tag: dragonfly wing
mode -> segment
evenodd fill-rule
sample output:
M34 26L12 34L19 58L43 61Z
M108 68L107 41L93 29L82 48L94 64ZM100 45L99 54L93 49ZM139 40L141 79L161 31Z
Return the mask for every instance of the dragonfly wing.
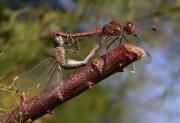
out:
M40 81L39 79L39 81L43 82L38 84L36 88L37 88L37 93L39 93L46 89L47 87L59 81L60 79L61 81L61 72L62 74L61 69L58 64L54 62L52 68L51 66L51 70L50 68L48 72L43 78L42 77Z
M31 89L37 86L40 82L39 79L40 81L42 77L43 78L48 72L50 68L51 69L52 68L54 64L51 63L54 62L52 58L50 59L48 59L42 62L34 67L28 71L18 76L17 76L13 79L12 86L16 89L20 91L26 91Z
M147 44L149 43L143 42L141 42L140 45L140 47L144 49L145 53L145 57L144 57L140 60L144 62L142 63L148 64L152 63L152 58L151 53L147 50L150 50L151 47Z
M146 64L148 64L152 63L152 61L151 54L147 51L145 50L146 55L143 57L141 61Z
M119 45L121 40L121 36L106 36L108 37L104 37L103 39L107 46L106 48L109 49L109 46L110 47L112 46L115 47ZM111 47L110 49L113 49Z

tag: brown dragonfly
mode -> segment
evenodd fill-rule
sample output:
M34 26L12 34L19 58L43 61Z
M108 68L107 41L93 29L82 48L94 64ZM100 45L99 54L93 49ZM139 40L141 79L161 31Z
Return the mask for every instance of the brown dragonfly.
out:
M74 42L72 38L76 37L89 36L96 36L103 40L104 41L110 41L110 43L107 47L107 50L111 44L117 40L120 39L121 42L122 38L126 39L125 38L124 34L126 33L130 35L132 35L132 34L137 37L137 36L134 32L135 27L132 23L128 22L110 21L112 22L110 22L106 24L102 27L96 28L86 32L74 33L55 32L52 33L52 36L58 36L67 37L68 40L68 38L73 42Z
M74 42L73 38L87 36L96 36L100 38L102 42L104 42L107 46L106 45L106 50L108 50L108 49L115 41L119 41L119 45L121 42L123 38L125 41L129 41L126 39L126 35L131 35L137 38L139 36L135 33L135 29L136 29L134 24L130 22L116 21L111 21L109 22L103 26L98 28L96 28L86 32L74 33L55 32L54 32L50 35L55 36L60 36L68 38L65 40L67 41L71 41L72 43ZM145 61L149 63L151 62L151 57L150 53L146 51L147 56ZM133 70L130 72L135 73L135 68L133 63ZM151 28L151 30L156 32L158 30L155 28ZM107 43L107 42L109 42L108 46Z
M76 33L70 33L58 32L54 32L50 35L54 36L58 36L67 37L67 41L69 39L73 42L74 42L73 39L74 37L91 36L96 36L100 38L101 39L106 42L108 41L111 42L107 45L107 49L117 40L119 40L120 41L119 44L121 41L123 39L127 41L126 36L125 37L126 33L128 35L133 35L134 37L138 37L137 34L134 33L135 29L135 25L133 23L129 22L116 21L112 21L108 23L101 27L90 30L91 31ZM153 31L157 31L157 29L153 28L152 29Z

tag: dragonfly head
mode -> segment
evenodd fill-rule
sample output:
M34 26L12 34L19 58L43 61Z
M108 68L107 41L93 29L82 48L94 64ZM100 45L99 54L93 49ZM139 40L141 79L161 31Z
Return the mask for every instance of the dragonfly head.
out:
M132 23L128 22L126 22L124 26L124 30L126 33L130 35L134 33L135 27L136 26Z
M52 42L54 47L58 47L62 45L64 45L65 42L64 41L62 37L57 35L53 35L51 36Z

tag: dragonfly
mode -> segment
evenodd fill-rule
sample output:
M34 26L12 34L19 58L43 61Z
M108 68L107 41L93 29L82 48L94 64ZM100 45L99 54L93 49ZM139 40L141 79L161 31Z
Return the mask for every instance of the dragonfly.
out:
M135 28L135 27L132 23L128 22L125 23L116 21L112 21L106 24L102 27L92 29L92 30L86 32L74 33L55 32L52 33L52 35L67 37L67 39L70 39L74 43L73 38L77 37L88 36L96 36L98 37L105 42L111 42L109 45L108 43L107 50L111 45L112 44L117 40L120 39L121 42L122 38L125 38L124 34L126 33L128 34L132 34Z
M51 36L53 47L51 55L51 57L43 61L42 62L31 69L15 77L12 82L12 86L18 91L28 91L32 89L34 90L35 88L35 93L38 92L38 93L43 91L44 90L49 86L55 83L59 80L61 80L62 71L63 69L67 70L79 68L85 65L96 53L100 48L101 47L100 44L95 45L95 46L90 52L85 59L81 61L77 61L72 59L68 59L65 57L66 51L66 47L67 43L62 36Z
M115 41L119 40L119 44L122 40L123 39L127 41L125 34L126 35L133 35L134 37L138 37L138 36L135 32L135 26L134 24L130 22L116 21L111 21L107 23L104 26L92 29L92 30L86 32L74 33L55 32L54 31L51 35L66 37L72 41L74 40L72 38L76 37L89 36L96 36L98 37L105 42L110 42L107 46L107 50ZM157 31L157 29L156 28L152 28L153 31Z
M123 39L126 41L128 41L126 37L126 35L132 35L134 37L138 38L138 36L135 32L136 28L135 24L131 23L133 22L114 21L114 20L107 23L101 27L95 28L91 30L86 32L74 33L55 32L54 32L50 35L59 36L65 37L72 42L74 42L73 39L73 38L87 36L95 36L101 39L101 42L105 42L104 43L106 46L106 50L108 50L111 45L117 41L119 41L119 45ZM151 56L149 52L145 51L148 57L148 61L151 62ZM155 32L157 31L157 29L153 27L150 29ZM132 73L135 73L135 67L133 63L133 69ZM109 42L109 44L106 43Z

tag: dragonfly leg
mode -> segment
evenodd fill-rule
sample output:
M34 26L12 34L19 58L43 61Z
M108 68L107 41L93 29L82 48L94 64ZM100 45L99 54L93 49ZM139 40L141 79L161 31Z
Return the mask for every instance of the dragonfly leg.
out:
M77 39L78 50L75 52L79 53L80 52L80 48L79 41Z
M66 46L72 46L74 43L75 42L73 38L71 38L73 37L68 35L67 37L67 41L72 42ZM69 39L70 37L70 41Z
M74 38L73 40L72 36L67 36L67 39L65 40L69 41L69 37L70 37L70 39L72 43L66 46L68 46L68 47L72 46L75 42L77 42L77 46L75 47L78 49L73 49L75 48L71 49L71 48L65 50L67 50L71 52L79 53L80 49L80 48L79 42L76 38L74 42ZM76 45L76 44L75 43L75 45Z
M125 41L128 41L124 34L122 35L124 36L122 36Z
M77 43L78 47L77 45L77 50L75 49L74 51L77 53L79 53L80 49L79 41L76 39L75 39ZM72 45L76 42L74 40L70 35L70 39L71 38L73 42Z
M122 41L122 37L120 37L119 44L120 45Z

